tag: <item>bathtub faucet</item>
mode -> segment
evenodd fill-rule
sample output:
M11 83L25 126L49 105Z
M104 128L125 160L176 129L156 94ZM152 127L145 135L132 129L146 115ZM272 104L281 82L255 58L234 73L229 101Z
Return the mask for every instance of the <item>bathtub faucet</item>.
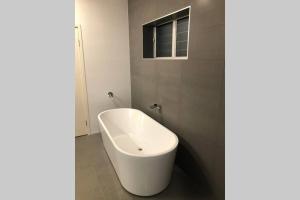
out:
M157 104L154 104L150 106L150 109L157 109L155 110L159 111L161 110L161 106Z
M109 91L107 94L109 98L113 98L114 96L113 92Z

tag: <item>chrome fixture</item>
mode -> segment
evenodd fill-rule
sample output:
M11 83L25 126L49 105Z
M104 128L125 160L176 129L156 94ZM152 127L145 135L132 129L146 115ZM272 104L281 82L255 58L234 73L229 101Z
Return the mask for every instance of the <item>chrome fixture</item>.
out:
M113 98L114 95L110 90L107 94L109 98Z
M159 111L161 110L161 106L157 104L154 104L150 106L150 109L155 109Z

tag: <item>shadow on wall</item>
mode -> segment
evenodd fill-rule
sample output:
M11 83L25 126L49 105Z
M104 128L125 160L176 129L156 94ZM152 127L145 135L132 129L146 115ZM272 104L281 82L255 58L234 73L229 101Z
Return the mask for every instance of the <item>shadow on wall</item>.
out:
M199 192L203 197L207 197L204 199L213 199L214 195L211 184L210 183L205 175L204 170L205 170L203 162L201 160L197 154L193 149L180 135L176 133L176 129L175 126L173 130L173 128L169 129L174 132L177 136L179 140L176 156L175 164L183 170L195 183L198 187L199 188ZM152 110L148 109L143 109L144 112L151 117L160 123L165 126L165 122L164 118L161 113L158 113Z
M111 102L115 108L123 108L124 106L125 105L126 105L124 101L119 97L115 95L111 98L110 97Z
M197 154L187 142L181 137L177 134L176 134L180 141L178 146L175 163L178 166L185 171L185 173L191 177L199 187L199 189L202 195L206 197L212 197L213 193L211 185L208 180L203 171L204 167L200 164L202 163L200 159L198 158Z

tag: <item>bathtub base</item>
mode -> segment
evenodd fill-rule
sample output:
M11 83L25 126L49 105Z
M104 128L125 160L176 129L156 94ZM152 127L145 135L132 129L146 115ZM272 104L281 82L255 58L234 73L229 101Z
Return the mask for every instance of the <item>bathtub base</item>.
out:
M173 169L176 152L177 151L173 151L169 154L162 156L164 157L137 158L133 158L127 157L114 150L111 146L109 139L106 134L101 133L101 134L105 149L121 184L129 193L140 196L152 196L161 192L166 189L170 181Z

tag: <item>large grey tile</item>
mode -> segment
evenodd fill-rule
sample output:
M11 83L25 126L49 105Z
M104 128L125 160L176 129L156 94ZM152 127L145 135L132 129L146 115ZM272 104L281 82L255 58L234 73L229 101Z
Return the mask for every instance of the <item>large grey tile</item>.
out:
M157 100L162 103L169 103L167 102L179 103L180 101L180 96L181 76L181 66L173 66L171 67L163 66L158 69L158 98Z
M142 77L143 81L142 82L142 89L143 99L145 102L150 101L154 101L156 100L157 90L157 81L156 77Z
M150 21L151 21L156 18L157 14L157 4L152 0L148 1L129 1L130 15L132 15L132 16L135 21L133 21L133 24L137 25L141 25Z
M192 7L191 14L191 22L192 28L196 28L193 26L197 26L197 28L201 29L207 27L215 26L216 25L225 24L225 0L215 0L211 1L205 0L199 0L197 1L192 1L191 4L191 9Z
M130 29L129 33L129 37L130 53L130 57L131 61L136 61L134 60L141 59L143 56L143 40L142 35L143 37L142 27L138 27L134 29Z
M216 150L214 160L213 176L213 181L214 187L216 191L215 193L218 199L224 199L225 197L225 146L221 147L217 147Z
M133 66L131 67L133 71L131 72L135 75L144 76L142 77L151 78L155 78L156 76L157 71L157 67L155 62L147 59L137 59L133 64Z
M210 27L201 28L195 24L196 25L191 24L190 34L189 49L189 59L202 60L224 60L225 58L225 25L217 25Z
M134 76L132 73L131 78L131 83L132 81L131 88L132 105L133 108L137 108L139 109L141 107L142 103L143 99L142 101L143 96L142 91L142 77L140 76Z
M187 0L184 0L176 1L176 3L174 3L174 0L155 0L155 2L157 5L157 16L160 17L167 15L178 10L188 6L191 5L191 1Z
M179 120L180 120L179 115L180 115L179 104L175 102L166 101L162 101L162 106L160 122L165 126L177 134L179 130L180 127L178 126L180 125Z

